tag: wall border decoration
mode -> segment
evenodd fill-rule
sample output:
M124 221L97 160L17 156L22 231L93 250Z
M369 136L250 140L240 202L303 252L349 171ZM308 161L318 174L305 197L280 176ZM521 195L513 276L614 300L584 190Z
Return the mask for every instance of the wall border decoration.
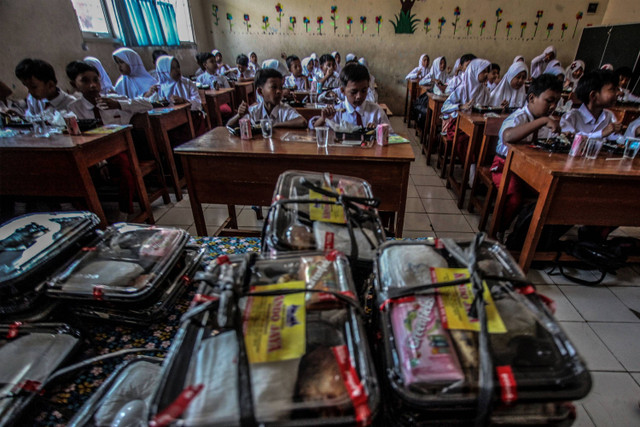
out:
M243 18L244 24L245 22L247 32L249 32L249 28L251 27L250 21L250 17L249 14L244 14Z
M522 21L520 26L521 28L520 38L524 38L524 32L527 26L527 22L526 21Z
M291 25L289 26L289 30L293 32L295 32L295 26L297 22L297 20L295 16L290 16L289 18L289 22Z
M438 39L439 38L440 38L442 31L443 28L445 23L446 23L446 20L443 15L442 17L438 19L439 27Z
M382 16L380 15L375 17L375 21L377 26L377 32L379 36L380 31L380 27L382 24Z

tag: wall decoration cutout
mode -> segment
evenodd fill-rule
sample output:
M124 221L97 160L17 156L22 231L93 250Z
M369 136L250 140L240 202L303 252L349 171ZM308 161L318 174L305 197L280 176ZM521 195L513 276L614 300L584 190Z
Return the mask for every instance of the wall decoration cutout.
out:
M277 21L280 23L280 29L282 24L281 20L283 13L283 8L281 3L277 3L275 6L276 11L278 14Z
M473 24L472 25L472 20L467 20L466 22L467 36L471 35L470 34L471 29Z
M218 26L219 24L219 19L218 15L219 7L216 5L214 4L211 6L212 10L212 15L215 19L215 25Z
M244 15L243 19L246 26L247 33L248 31L249 33L249 28L251 27L250 20L250 16L248 14L244 14Z
M446 19L443 17L442 17L438 19L439 25L439 31L438 36L439 38L442 32L443 27L446 22Z
M554 28L554 23L548 23L547 28L547 39L549 38L551 33Z
M382 16L376 16L375 20L377 27L377 32L379 35L380 31L380 27L382 24Z
M413 34L417 28L416 26L419 21L420 20L415 18L416 14L411 14L412 8L415 4L415 0L400 0L402 7L400 13L395 15L395 22L390 20L394 28L396 34Z
M498 24L502 21L501 16L503 12L504 11L500 8L498 8L495 13L496 17L496 21L494 31L494 36L498 35L497 34Z
M456 7L454 10L454 21L452 24L454 28L454 33L453 33L455 36L457 29L457 23L458 23L461 12L461 11L460 7Z
M522 21L524 22L521 22L521 30L520 37L523 38L523 35L525 30L527 26L527 22L526 21Z
M573 33L572 38L575 38L577 27L579 23L579 22L583 17L583 12L581 11L576 14L576 22L575 24Z
M484 21L481 21L480 26L480 36L484 35L483 34L483 32L486 26L486 20L482 20Z
M295 16L290 16L289 20L290 24L289 29L290 31L295 32L295 26L297 21Z
M538 10L536 16L536 21L534 22L535 28L534 33L532 37L535 37L537 33L538 28L540 19L543 15L543 10Z
M513 26L511 22L509 20L506 25L507 31L507 36L508 38L510 34L510 30L511 30Z
M269 21L269 17L267 16L263 16L262 19L263 25L260 27L266 32L270 25Z
M349 31L350 34L351 32L351 30L353 21L352 17L347 17L347 27Z
M562 40L564 38L564 34L565 32L568 28L568 24L566 23L562 23L561 28L561 36Z
M317 17L318 31L320 35L322 34L323 18L320 16Z
M308 32L308 26L310 22L310 20L307 16L303 17L303 22L305 25L305 32L309 33Z
M331 18L332 24L334 31L334 33L336 33L337 27L337 20L339 17L337 14L337 7L338 6L334 5L330 7L331 14Z
M363 35L366 29L366 24L367 20L366 16L361 16L360 19L360 23L362 31Z
M426 17L424 21L424 27L425 33L429 34L428 33L430 30L431 21L429 17Z
M233 22L232 24L233 17L232 14L228 13L226 15L226 19L228 20L230 31L232 31Z

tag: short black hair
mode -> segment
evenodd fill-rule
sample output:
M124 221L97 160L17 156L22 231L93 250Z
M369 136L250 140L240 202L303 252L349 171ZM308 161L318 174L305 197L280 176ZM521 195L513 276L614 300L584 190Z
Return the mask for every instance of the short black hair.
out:
M323 54L319 59L319 61L321 66L328 62L334 62L335 64L335 58L330 54Z
M593 91L599 92L606 84L611 84L615 87L618 87L619 80L613 71L606 70L597 70L584 74L578 82L577 86L574 92L577 98L585 104L588 104L590 97L590 93Z
M287 68L288 69L290 70L293 63L300 60L298 56L294 55L291 55L286 58L286 62Z
M100 74L96 67L86 62L77 60L69 63L66 67L66 74L71 81L75 80L79 74L90 71L94 72L99 76Z
M157 49L152 52L152 56L154 64L155 64L158 58L162 56L167 56L170 54L164 50L160 49Z
M239 54L236 59L236 64L241 65L245 67L247 67L249 63L249 58L244 54Z
M490 72L494 70L498 70L496 71L500 72L500 66L496 63L491 63L490 68Z
M358 63L347 63L340 73L340 81L342 87L346 87L349 81L355 82L368 81L370 80L370 75L368 69L364 66Z
M353 59L351 60L346 62L345 65L345 66L349 64L359 64L357 59Z
M550 74L543 74L538 77L532 80L528 90L528 95L532 94L537 97L547 90L551 90L555 92L561 93L563 88L563 84L554 75Z
M204 69L204 66L206 62L209 58L215 58L213 54L210 52L201 52L197 54L196 55L196 60L200 67Z
M255 79L254 81L256 88L264 86L267 82L269 78L277 78L282 79L283 77L281 73L277 70L269 68L259 69L256 73Z
M469 53L462 55L460 58L460 65L465 64L463 63L471 61L477 58L474 54L470 53Z
M614 71L615 75L619 78L618 79L622 76L622 77L631 78L633 74L633 72L631 68L627 66L622 66L624 67L620 67Z
M26 80L32 77L44 82L52 81L57 84L57 81L54 69L48 62L39 59L25 58L15 67L15 74L18 79L22 80Z

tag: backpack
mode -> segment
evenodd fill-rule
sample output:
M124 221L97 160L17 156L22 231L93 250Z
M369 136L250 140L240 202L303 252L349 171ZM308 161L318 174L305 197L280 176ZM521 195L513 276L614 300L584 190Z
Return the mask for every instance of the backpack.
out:
M515 251L521 250L524 244L534 212L536 204L532 203L525 206L518 214L514 223L513 230L508 236L504 245L510 250ZM545 225L541 233L536 251L558 251L560 248L560 238L573 226L557 225Z
M417 128L422 129L424 128L424 126L427 114L429 96L425 93L421 95L414 101L411 112L411 116L412 120L415 120L417 124Z

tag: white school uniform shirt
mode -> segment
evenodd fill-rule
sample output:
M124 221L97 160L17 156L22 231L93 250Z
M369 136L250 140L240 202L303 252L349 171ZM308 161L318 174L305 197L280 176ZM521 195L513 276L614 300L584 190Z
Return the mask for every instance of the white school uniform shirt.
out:
M440 70L440 64L444 57L439 57L434 60L432 64L429 72L419 83L419 85L428 85L434 81L437 80L444 84L448 81L450 77L446 70Z
M308 80L307 76L302 75L296 78L295 76L291 74L285 78L285 82L284 87L296 87L297 90L306 90L310 88L309 80Z
M182 76L176 81L170 76L171 64L175 58L172 56L161 56L157 61L156 68L158 79L161 85L160 91L160 96L169 100L171 96L179 96L190 102L192 111L202 111L202 102L196 84L187 78Z
M629 125L625 133L625 137L636 137L636 131L640 126L640 117L639 117L629 124Z
M620 88L621 92L623 92L623 101L628 102L640 103L640 97L637 96L632 93L629 89L625 88Z
M526 104L525 106L515 111L505 119L499 131L499 137L496 149L496 154L502 157L506 157L508 153L508 148L503 141L503 134L506 130L536 120ZM538 138L546 138L551 135L550 128L544 127L538 130ZM532 141L535 131L522 139L522 142L528 142Z
M255 76L255 71L254 71L249 68L248 68L242 73L241 74L237 68L230 70L226 75L231 78L232 77L239 81L241 78L246 79L253 79Z
M508 107L515 108L519 108L525 105L526 101L526 91L524 85L519 89L512 89L511 82L515 77L523 72L525 73L525 79L528 72L528 70L525 64L521 62L514 62L509 68L504 76L491 92L490 97L489 105L494 106L500 106L504 100L508 101Z
M429 70L428 66L426 67L422 67L422 62L424 58L429 56L426 54L424 54L419 57L418 67L414 68L405 78L405 80L411 80L416 79L420 80L428 74Z
M544 71L551 61L547 62L544 59L547 54L553 52L557 58L556 48L552 46L548 46L543 52L542 54L532 59L531 64L531 77L535 78L539 76L544 73Z
M383 109L378 104L365 100L358 108L352 106L346 99L335 106L337 111L335 115L331 120L337 123L346 122L357 126L357 117L356 113L359 113L362 119L362 123L365 128L370 122L375 125L382 124L388 124L390 133L394 133L389 120Z
M214 87L214 83L217 82L220 88L231 88L228 79L224 76L210 74L210 73L206 71L197 77L196 81L203 85L208 85L212 90Z
M247 115L253 124L259 124L260 120L270 118L273 122L273 124L281 123L295 119L301 116L296 110L288 105L282 103L275 106L269 115L266 110L263 102L249 106Z
M340 83L339 76L335 71L322 85L323 90L333 89L338 88L340 87ZM324 78L324 75L321 77Z
M147 112L153 108L150 102L141 97L134 99L130 99L124 96L116 98L110 97L111 99L115 99L120 105L120 109L99 110L100 118L104 124L114 124L125 125L129 124L131 119L135 114ZM81 97L73 101L69 106L69 111L73 112L79 119L95 119L94 105L85 98Z
M573 109L563 115L560 121L562 132L578 133L584 134L591 138L602 138L602 130L611 123L617 122L614 114L611 111L604 109L596 120L584 103L577 109ZM612 140L616 140L620 135L613 133L606 138Z
M35 99L30 93L27 97L27 113L38 114L48 109L52 109L58 111L68 110L68 107L71 102L75 101L75 97L59 89L58 90L58 94L53 100L43 99Z
M341 102L345 101L345 96L342 92L340 88L336 88L331 90L325 91L318 97L319 102L327 102L333 99L329 95L331 92L337 96L333 98L334 99L338 99ZM377 104L376 99L375 92L370 87L367 94L366 101Z
M457 117L457 111L461 105L465 104L472 100L474 104L487 105L490 97L490 93L486 85L479 82L478 77L481 72L490 66L490 61L478 58L470 62L462 77L462 82L451 94L444 103L441 111L444 113L453 113L451 117Z
M495 89L500 81L498 81L496 82L492 83L488 81L486 85L489 90L492 91Z

